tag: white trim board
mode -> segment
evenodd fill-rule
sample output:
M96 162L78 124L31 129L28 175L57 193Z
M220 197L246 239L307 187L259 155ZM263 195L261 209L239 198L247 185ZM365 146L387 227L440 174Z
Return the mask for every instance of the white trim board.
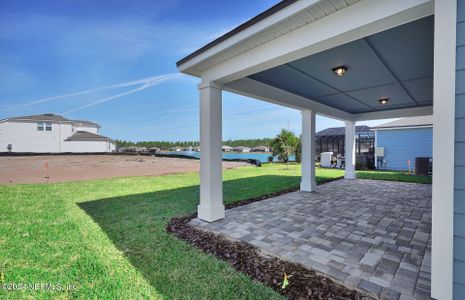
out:
M398 127L380 128L372 128L369 130L376 131L380 131L395 130L412 129L432 128L433 128L433 125L426 125L424 126L412 126Z
M356 121L363 121L383 119L400 118L406 117L423 116L433 115L433 106L424 106L422 107L418 107L398 109L387 110L370 112L364 113L354 114L353 117Z
M220 43L194 57L178 66L179 70L184 73L184 72L195 76L200 76L195 72L189 71L190 68L194 69L196 65L200 64L211 57L220 53L240 43L266 29L281 22L295 14L319 2L323 2L320 0L302 0L294 3L283 9L264 19L240 32Z
M224 85L224 89L227 91L249 97L296 109L308 109L316 112L317 114L344 121L346 120L361 121L407 117L433 115L433 106L428 106L378 111L354 114L349 113L301 96L297 95L249 78L243 78Z
M378 1L364 0L281 36L262 45L249 50L226 61L209 68L202 73L202 80L215 81L224 83L236 80L279 65L329 49L421 18L433 14L433 2L429 0L393 0L380 2Z
M245 96L254 98L280 105L301 110L303 109L310 110L322 115L340 120L353 120L353 115L349 113L320 103L309 99L280 89L248 78L244 78L224 85L224 90Z

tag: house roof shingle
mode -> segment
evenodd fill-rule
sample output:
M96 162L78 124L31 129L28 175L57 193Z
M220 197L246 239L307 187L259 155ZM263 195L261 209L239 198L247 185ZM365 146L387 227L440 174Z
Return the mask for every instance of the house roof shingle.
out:
M77 123L81 125L91 126L95 126L100 127L100 125L96 123L90 121L82 120L70 120Z
M63 117L63 116L50 113L44 113L46 114L31 115L25 116L21 116L9 118L4 119L6 120L13 121L47 121L58 122L62 122L71 121L68 119Z
M110 138L97 134L85 131L76 131L73 135L67 138L66 141L106 141L110 140Z
M316 136L344 136L345 134L345 127L336 127L332 128L328 128L323 130L316 133ZM370 127L369 127L365 125L359 125L361 126L356 126L356 134L370 133Z
M392 128L415 127L431 127L433 124L433 117L434 116L430 115L428 116L408 117L397 120L376 126L371 129L375 130L377 129Z
M35 121L56 122L67 122L76 123L80 125L101 127L98 124L90 121L80 120L74 120L68 119L60 115L55 114L51 113L47 113L43 114L31 115L24 116L20 116L16 117L8 118L1 120L0 121Z

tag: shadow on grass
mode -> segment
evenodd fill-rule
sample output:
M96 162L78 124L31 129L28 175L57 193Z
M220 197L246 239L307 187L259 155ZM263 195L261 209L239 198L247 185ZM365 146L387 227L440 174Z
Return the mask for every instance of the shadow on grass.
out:
M272 290L250 280L243 275L235 271L226 264L202 253L193 247L177 239L165 231L166 223L171 217L194 213L199 201L199 186L189 186L173 189L97 200L78 204L102 229L115 245L144 276L149 283L159 292L168 298L225 298L229 299L246 298L272 298L277 297ZM260 176L224 181L224 195L225 203L232 203L241 200L298 186L301 177L295 176L264 175Z

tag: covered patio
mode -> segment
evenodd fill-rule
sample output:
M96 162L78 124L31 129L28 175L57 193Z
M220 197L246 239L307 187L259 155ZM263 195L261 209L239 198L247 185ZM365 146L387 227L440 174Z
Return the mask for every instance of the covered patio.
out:
M249 243L257 247L266 255L272 255L301 264L326 275L350 288L354 288L383 299L430 299L431 255L431 185L365 180L340 180L315 187L314 193L296 192L253 203L228 210L225 218L219 221L210 223L195 218L191 223L199 228Z
M383 187L389 198L374 187L363 195L347 190L348 194L338 194L337 189L315 186L315 118L317 114L345 121L345 181L328 185L350 185L355 178L355 125L360 121L412 116L433 115L433 166L432 209L431 296L438 299L452 299L453 273L454 155L456 49L457 1L403 0L384 1L356 0L285 0L182 59L177 64L180 71L201 78L199 86L200 102L200 146L201 150L199 219L210 223L227 218L217 224L229 223L235 217L240 218L236 210L225 212L223 200L221 158L222 124L222 90L298 109L302 112L302 170L300 192L289 196L284 207L278 205L269 207L278 216L290 216L289 211L297 212L294 206L306 201L325 201L328 215L337 218L332 212L347 203L362 210L367 205L366 209L389 216L393 211L393 207L376 201L382 199L408 210L413 209L411 204L397 202L399 197L409 192L408 186L399 185L395 190L387 186ZM295 222L315 226L314 222L322 221L322 231L310 231L317 236L308 236L308 240L322 238L323 231L334 226L335 230L342 226L332 223L321 213L313 215L311 210L306 214L299 214L299 220ZM363 222L369 225L370 218L351 210L343 231L353 236ZM414 202L425 215L412 214L427 227L429 197L422 194L424 199ZM406 225L401 210L392 222ZM330 242L323 251L344 251L336 248L342 241L337 245ZM373 253L358 253L377 258L381 253L377 247ZM415 296L417 282L408 288ZM276 220L277 227L284 222L285 217ZM380 214L377 225L386 222ZM253 211L249 210L247 219L252 219ZM314 247L311 242L300 246ZM358 186L362 182L354 181L353 185ZM407 249L416 249L412 243ZM268 236L271 241L278 237ZM364 238L375 240L376 236ZM372 199L368 204L365 197Z

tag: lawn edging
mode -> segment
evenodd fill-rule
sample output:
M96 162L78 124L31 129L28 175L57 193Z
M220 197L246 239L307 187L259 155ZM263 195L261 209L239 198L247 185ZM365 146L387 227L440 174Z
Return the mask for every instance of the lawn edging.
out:
M355 300L366 299L374 299L356 290L350 289L315 271L306 268L300 264L290 262L274 256L265 255L256 247L245 242L229 239L223 235L205 231L188 223L197 217L197 213L189 215L171 218L166 227L166 230L180 239L196 247L206 253L214 256L221 260L228 262L234 269L245 274L271 288L277 292L291 299L351 299ZM285 194L297 191L298 187L292 188L247 199L226 205L227 210L233 208ZM282 288L285 273L289 279L288 287ZM342 179L342 176L321 181L320 184Z

